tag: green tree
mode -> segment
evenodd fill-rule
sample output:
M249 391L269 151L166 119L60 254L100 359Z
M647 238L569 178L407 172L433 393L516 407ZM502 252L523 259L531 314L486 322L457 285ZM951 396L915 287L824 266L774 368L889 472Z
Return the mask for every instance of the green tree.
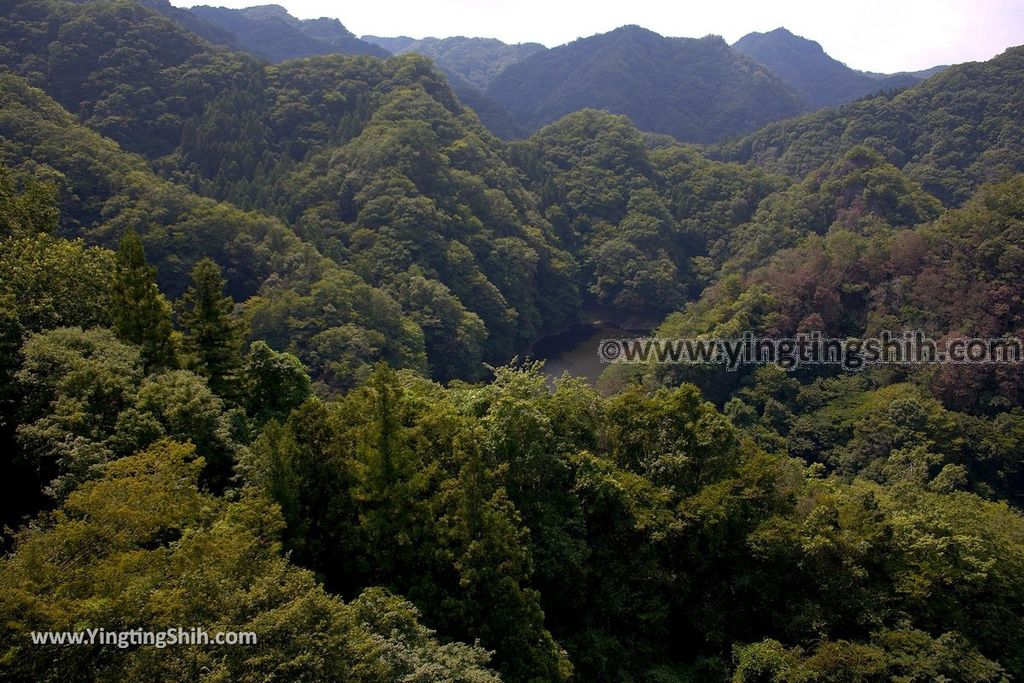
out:
M72 483L60 488L64 493L79 480L86 478L88 469L112 457L106 441L114 431L120 414L133 403L143 373L138 348L119 341L109 329L58 328L29 336L22 348L22 364L16 376L22 398L17 437L24 456L36 469L43 485L57 478L71 477Z
M181 442L192 443L204 456L205 464L202 482L216 492L222 491L231 479L236 459L246 450L240 444L236 418L239 409L226 409L223 401L212 392L204 378L185 370L173 370L146 376L139 385L134 403L118 416L114 431L108 442L116 453L123 456L144 448L161 438L168 438Z
M110 275L115 269L113 253L106 249L86 246L82 240L65 240L47 236L0 239L0 294L11 297L21 325L26 332L36 332L58 327L106 327L110 325L111 306Z
M383 681L497 683L497 676L487 668L488 653L477 646L440 642L420 621L418 611L407 602L380 589L368 589L349 605L323 591L310 572L291 566L282 555L278 536L283 525L277 508L262 496L246 495L233 503L201 491L196 483L204 463L191 446L163 440L144 451L104 466L101 477L78 488L44 523L28 526L17 536L14 552L0 560L0 608L7 617L0 626L0 678L7 680L284 680L310 683L327 680L375 683ZM116 648L32 646L29 631L127 627L158 631L174 626L200 626L210 631L250 631L259 641L251 646L198 646Z
M430 511L427 505L431 475L430 464L422 461L417 451L411 448L408 428L405 423L409 402L394 370L383 365L379 366L363 388L363 394L358 400L369 420L356 429L356 459L359 476L355 494L360 504L360 525L365 536L366 563L370 574L399 587L411 585L419 574L420 558L428 551L430 519Z
M438 523L445 543L444 553L458 574L458 591L443 602L445 617L456 625L457 632L467 634L496 649L496 663L509 681L565 681L571 677L572 666L565 652L545 627L539 592L528 586L532 569L529 536L516 509L503 490L495 486L493 475L485 469L480 449L483 433L470 433L459 439L455 446L455 458L463 464L456 479L450 481L440 497L446 513Z
M51 182L43 181L21 174L16 174L4 166L0 166L0 237L32 237L41 233L48 234L55 230L59 222L58 195L56 186Z
M311 398L292 412L284 423L268 422L251 448L252 457L243 462L240 468L248 482L264 491L280 506L286 526L283 535L284 546L296 563L320 573L331 590L351 594L357 592L364 584L360 583L360 573L353 556L361 547L357 508L353 492L356 477L355 464L343 438L337 431L336 406Z
M170 305L160 292L155 281L156 270L147 264L140 236L133 230L128 230L122 238L117 255L112 293L112 317L115 329L119 337L140 347L146 368L173 368L176 363Z
M311 395L311 382L305 367L299 359L290 353L278 353L263 341L256 341L251 345L245 367L246 401L249 413L258 423L263 423L271 419L284 420L292 409L300 405Z
M241 351L244 341L243 326L232 315L234 304L231 298L224 296L224 280L216 263L207 258L198 262L192 271L192 285L185 293L180 301L179 321L186 332L185 342L189 355L188 361L191 369L209 379L210 387L218 396L237 403L242 399L242 360Z

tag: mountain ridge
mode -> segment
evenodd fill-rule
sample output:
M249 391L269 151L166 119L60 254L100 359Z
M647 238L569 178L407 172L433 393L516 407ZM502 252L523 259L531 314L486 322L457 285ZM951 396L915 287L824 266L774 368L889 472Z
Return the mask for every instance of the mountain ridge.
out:
M418 39L402 36L391 38L366 35L362 39L378 45L394 54L403 54L407 52L415 52L431 58L442 71L456 73L481 90L485 90L496 75L508 66L534 54L549 49L538 43L524 43L508 44L493 38L457 36L442 38L429 37Z
M628 115L642 129L671 135L684 142L711 142L753 130L769 122L803 113L808 108L794 91L766 68L753 60L732 50L721 37L689 38L668 38L633 24L535 54L504 69L486 91L505 107L531 131L586 106Z
M769 123L854 100L877 92L914 86L940 66L923 72L886 75L856 71L827 55L819 43L796 36L783 27L766 33L751 33L730 46L719 35L700 38L666 37L636 25L627 25L549 49L538 43L507 44L492 38L457 36L437 38L355 36L336 18L299 20L278 3L235 9L200 5L187 10L171 6L167 0L140 0L202 38L231 49L240 49L275 63L295 58L337 53L387 58L393 54L417 53L429 57L448 78L453 89L492 132L505 139L521 138L568 113L589 107L627 115L647 132L670 135L684 142L711 143L749 133Z
M855 70L828 55L818 42L796 35L783 26L768 32L751 32L732 44L732 48L755 59L767 67L804 97L814 107L834 106L880 91L912 86L924 79L912 73L886 74L871 74Z
M977 185L1024 169L1022 146L1024 124L1018 112L1024 111L1020 74L1024 72L1024 45L1010 48L991 60L955 65L928 79L919 86L895 93L885 93L785 121L776 122L746 136L719 145L710 150L713 158L754 164L795 177L803 177L830 159L860 144L867 144L918 181L948 206L963 204ZM970 96L956 95L968 91Z
M279 5L262 5L237 10L228 8L198 5L187 10L199 19L233 35L237 46L272 62L301 57L314 56L336 52L344 54L364 55L386 58L391 54L380 47L361 40L349 31L338 19L323 17L316 19L301 20L291 16L285 8Z

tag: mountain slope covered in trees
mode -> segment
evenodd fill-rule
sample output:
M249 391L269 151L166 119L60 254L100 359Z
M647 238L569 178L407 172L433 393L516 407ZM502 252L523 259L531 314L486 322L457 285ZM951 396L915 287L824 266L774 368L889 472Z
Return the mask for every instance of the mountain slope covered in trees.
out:
M836 105L878 92L916 85L923 79L911 74L879 75L864 73L853 69L827 55L818 43L793 34L783 27L764 33L751 33L744 36L732 45L733 49L751 57L766 66L816 108Z
M373 36L363 36L363 40L376 44L396 55L411 52L430 57L443 72L457 74L476 87L483 91L498 74L508 66L547 49L538 43L507 44L495 39L458 36L440 39L431 37L420 39L404 37L389 38Z
M1024 328L1024 193L1020 48L989 62L954 67L917 88L774 124L738 141L700 149L646 134L626 116L583 107L510 144L489 133L426 58L326 55L273 63L208 42L194 29L132 0L29 0L0 11L0 435L0 611L0 678L15 680L556 681L660 681L959 680L999 683L1024 676L1024 462L1024 386L1016 365L893 365L866 369L746 367L732 373L701 365L612 365L595 387L521 360L538 336L592 316L643 315L667 337L786 335L812 330L845 338L913 327L935 336L1019 336ZM254 631L257 646L34 647L29 631L171 627ZM721 67L729 47L709 39L680 43ZM773 91L779 80L743 58L727 63Z
M586 106L628 115L641 129L668 134L687 142L709 142L752 130L768 122L801 113L806 107L791 89L761 65L731 50L721 38L686 39L666 38L636 26L628 26L536 54L506 68L491 83L487 92L532 130Z
M386 62L335 56L268 67L240 54L211 51L156 15L130 12L116 2L69 7L57 3L50 8L83 14L80 21L123 31L126 38L183 45L180 50L125 74L150 88L146 108L112 114L116 107L127 107L115 85L87 77L88 87L77 87L58 72L31 72L30 65L54 48L44 40L30 46L15 67L64 100L88 124L147 155L171 179L183 181L198 192L266 212L287 223L304 244L396 298L404 310L421 310L428 357L443 378L482 373L481 361L500 364L524 349L543 332L573 322L588 302L659 314L686 300L696 286L691 259L703 250L702 237L681 237L693 229L679 224L740 189L738 184L670 211L659 196L670 185L657 175L636 129L607 115L590 114L595 126L571 130L565 145L578 148L588 136L620 148L621 162L588 151L594 160L563 177L576 152L545 169L535 165L533 150L520 156L529 165L530 187L525 187L502 146L476 123L422 58L408 56ZM287 344L309 363L351 340L314 312L315 292L260 274L239 285L227 250L217 255L227 269L233 295L241 299L260 294L248 308L261 336ZM179 292L190 263L177 248L156 252L162 284ZM614 185L629 165L648 177L649 193L632 201ZM408 335L389 335L389 341L359 339L360 354L397 361L389 348ZM336 367L335 382L348 382L361 361L354 358ZM84 208L74 205L67 214L88 226L102 224L102 215L77 216ZM33 153L31 144L10 160L19 164ZM593 197L598 176L611 195ZM175 251L178 265L165 267L163 254ZM634 275L623 280L621 259L627 258ZM56 153L46 160L60 169L68 162ZM144 21L148 30L134 35L129 29ZM96 65L110 60L97 45ZM699 164L695 157L683 156L683 166ZM225 131L246 131L228 141ZM655 243L645 239L652 232L661 235ZM447 302L438 316L437 297Z
M1020 112L1024 102L1021 87L1024 48L1015 47L987 62L962 64L946 69L919 86L900 93L883 95L771 125L743 138L722 145L712 154L721 158L752 163L799 178L855 146L866 143L947 203L958 204L966 200L978 184L1022 169L1022 124Z
M389 52L358 38L344 27L339 20L326 18L302 20L292 17L285 8L278 5L255 6L239 10L220 7L197 5L187 10L200 20L229 33L233 38L233 46L245 50L270 61L277 62L288 59L335 53L372 56L386 58Z
M281 62L289 59L331 54L368 55L386 59L392 53L374 43L358 39L336 19L299 20L289 15L284 8L276 5L259 6L236 10L219 7L197 6L187 10L173 7L165 0L146 0L145 4L155 9L190 31L215 44L245 51L272 62ZM461 75L460 70L441 65L459 99L474 110L489 130L505 138L519 137L523 129L501 105L487 95L468 77Z

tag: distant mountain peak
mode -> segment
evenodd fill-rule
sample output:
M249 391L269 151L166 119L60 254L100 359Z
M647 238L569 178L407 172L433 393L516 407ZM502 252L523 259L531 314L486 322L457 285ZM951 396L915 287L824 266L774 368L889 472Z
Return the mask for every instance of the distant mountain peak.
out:
M507 44L495 38L456 36L444 38L428 37L417 39L406 36L385 37L367 35L362 38L397 55L411 52L430 57L440 69L450 76L454 87L458 88L460 79L480 90L485 89L493 78L505 68L537 52L547 51L546 47L537 43Z
M189 10L194 16L231 34L235 46L274 62L292 58L334 53L377 56L383 58L390 56L389 52L375 45L360 40L353 34L336 18L323 17L316 19L301 20L291 15L283 6L276 4L265 4L237 10L223 7L195 6Z
M741 45L762 42L782 44L795 49L818 53L830 59L821 44L815 41L796 34L784 27L779 27L771 31L761 33L757 32L749 33L738 40L732 47L739 49Z
M283 19L291 23L300 21L291 15L285 7L275 4L268 4L254 6L242 9L241 13L250 18L260 18L275 17Z
M606 34L631 34L658 35L653 31L651 30L636 24L626 24L610 31Z
M816 107L831 106L854 100L882 90L905 87L916 84L922 79L911 74L886 75L882 74L869 74L855 70L827 54L820 43L795 34L783 26L763 33L755 32L745 35L733 44L733 49L755 59L767 67Z
M731 50L720 35L701 38L668 38L636 25L628 25L532 55L502 71L486 90L532 130L586 106L629 116L643 130L669 134L688 142L708 142L755 129L762 124L804 112L807 107L791 88L761 64Z

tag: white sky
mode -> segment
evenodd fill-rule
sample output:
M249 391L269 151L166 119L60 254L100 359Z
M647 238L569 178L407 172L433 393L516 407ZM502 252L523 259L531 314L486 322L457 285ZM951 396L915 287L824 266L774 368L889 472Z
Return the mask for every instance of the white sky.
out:
M824 0L469 0L374 0L346 3L323 0L275 0L299 18L336 17L357 35L444 37L456 35L495 37L507 42L539 42L551 47L628 24L638 24L666 36L700 37L714 32L731 42L752 31L769 31L782 25L798 35L818 41L830 55L857 69L886 72L923 69L934 65L988 59L1012 45L1024 44L1024 0L847 0L841 4ZM174 5L210 4L241 8L274 0L171 0Z

